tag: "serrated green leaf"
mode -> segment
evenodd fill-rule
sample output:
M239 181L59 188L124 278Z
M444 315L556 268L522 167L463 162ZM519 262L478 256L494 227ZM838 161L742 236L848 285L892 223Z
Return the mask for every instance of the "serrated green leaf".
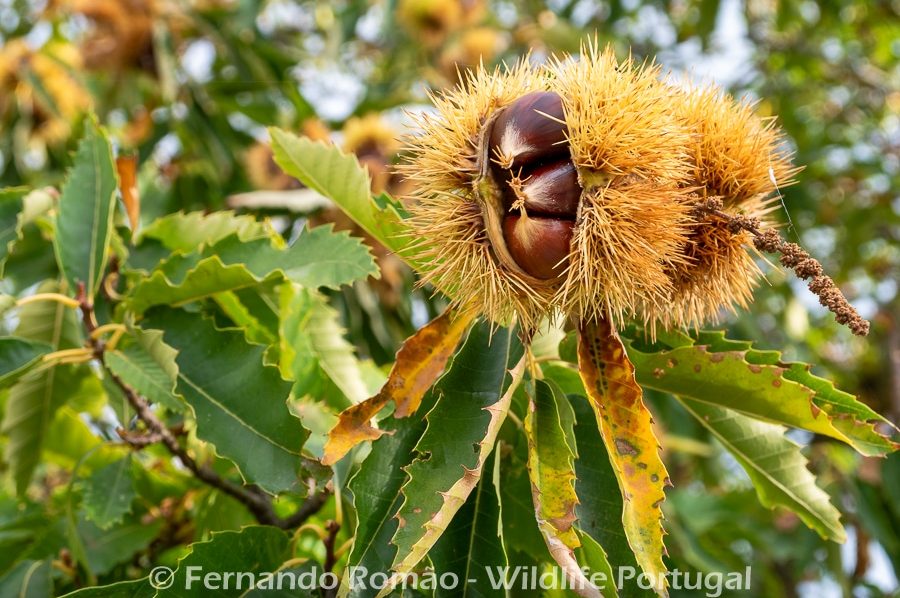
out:
M84 368L68 365L55 366L48 364L31 370L15 383L10 390L0 429L0 433L9 437L4 452L4 459L10 464L17 489L20 494L25 492L40 458L48 427L56 411L69 400L85 376ZM80 330L74 311L56 302L43 301L27 304L19 311L19 323L15 332L18 337L47 344L53 350L72 348L80 344ZM39 287L38 292L56 291L56 284L46 283Z
M536 522L527 467L527 442L521 429L517 427L515 431L514 445L508 447L508 451L504 456L500 483L504 539L506 547L511 559L516 558L521 560L523 556L537 562L547 562L550 558L541 532ZM507 448L505 441L502 448Z
M0 189L0 277L2 277L6 261L14 241L19 238L19 217L24 204L23 199L28 190L22 187Z
M508 562L503 540L499 483L500 459L495 451L485 466L485 472L476 488L428 554L438 578L447 573L455 574L461 585L452 589L442 588L439 584L435 591L435 597L473 597L506 596L506 591L501 587L497 587L497 581L503 579Z
M426 424L424 418L387 418L382 423L382 427L387 433L372 443L371 451L348 484L354 498L354 508L357 515L353 546L348 559L348 567L364 567L370 572L388 573L396 553L396 548L390 541L397 529L398 521L394 516L402 504L401 488L407 477L402 468L414 459L414 448L424 432ZM346 573L339 592L340 597L371 598L378 594L377 588L357 586L351 588L351 580ZM429 392L423 400L423 409L433 408L437 392Z
M88 519L92 521L101 529L107 529L113 525L121 522L125 515L131 512L132 504L137 495L132 474L132 457L129 453L125 458L114 462L96 471L83 482L83 505Z
M290 280L308 288L326 287L336 289L346 284L371 276L378 278L379 272L369 248L359 238L351 236L347 231L335 232L330 224L306 230L288 250L290 256L284 269L286 277ZM256 253L252 262L254 270L262 270L268 257L261 253Z
M283 377L296 381L295 394L302 396L307 394L310 387L310 376L316 376L319 369L337 386L346 397L346 401L331 403L338 409L364 400L372 394L364 381L355 349L344 337L345 331L340 325L337 313L322 295L312 290L285 283L281 288L280 367Z
M286 533L276 528L267 526L247 526L238 531L226 531L213 534L209 541L193 543L190 547L190 553L180 560L173 579L172 588L177 588L177 597L184 598L195 596L204 598L210 595L210 589L206 588L202 582L195 579L188 590L187 579L189 568L198 566L201 577L205 572L246 572L257 575L276 570L292 556L290 552L290 539ZM223 587L215 591L217 597L242 596L250 589L244 578L245 585L238 589L236 580L227 590ZM198 575L198 570L194 569L191 574Z
M83 457L82 470L89 471L106 464L120 455L124 449L104 442L71 405L66 405L58 411L49 426L44 445L45 457L47 461L68 468L74 468Z
M164 262L133 289L128 306L138 314L157 304L181 305L223 292L247 288L281 276L310 289L322 287L335 288L378 273L372 255L360 241L344 232L334 232L330 225L307 230L287 249L276 248L270 239L256 239L244 242L236 235L231 235L200 251L186 255L176 254Z
M68 281L70 292L76 291L79 282L84 283L87 297L92 298L99 289L108 258L118 179L109 141L93 116L85 120L85 135L79 143L72 167L62 188L59 203L54 244L60 268Z
M405 247L409 242L408 230L396 208L390 206L380 207L371 197L369 176L358 162L355 156L346 154L334 146L295 135L277 128L269 128L275 162L288 174L295 177L307 186L332 200L360 226L382 244L403 257Z
M601 592L603 596L614 597L619 596L616 586L616 574L608 560L606 552L592 536L578 528L578 534L581 545L576 551L576 557L579 563L589 571L588 578Z
M27 501L20 501L9 495L4 495L0 500L0 577L6 574L15 564L24 559L34 559L50 555L46 553L41 553L41 544L44 539L51 535L55 527L56 520L48 516L44 506Z
M693 345L683 344L677 348L645 348L636 342L637 335L625 343L635 367L638 381L644 386L727 408L757 419L804 429L846 442L865 455L882 455L896 449L895 443L877 432L874 423L889 425L883 418L848 394L834 388L833 384L810 373L808 365L799 363L782 363L778 352L752 350L749 343L725 340L723 333L702 333Z
M573 552L582 545L575 525L578 500L575 492L574 415L561 415L562 410L572 411L565 398L549 384L538 379L529 398L529 406L525 421L525 431L528 442L528 468L535 514L549 552L578 594L589 598L602 596L600 592L583 574Z
M181 278L170 279L162 269L158 269L136 286L127 301L128 308L136 314L141 314L152 306L159 305L179 306L210 297L219 293L255 286L265 281L269 277L259 278L252 273L242 264L225 265L218 255L197 261L196 265L187 270ZM177 255L170 259L185 262L182 256ZM162 263L161 268L165 268L171 261ZM272 273L272 279L278 277L277 273Z
M217 330L212 322L197 315L178 310L159 308L147 316L146 327L163 330L165 342L177 350L178 379L177 390L192 408L197 422L197 437L213 444L219 454L233 461L245 479L272 493L297 489L299 485L298 474L302 465L301 450L308 434L286 404L290 391L290 383L282 380L275 368L262 365L265 347L247 344L241 331Z
M15 336L33 341L49 344L53 350L76 348L82 346L83 335L80 322L76 311L57 302L47 301L40 301L26 304L19 309L19 322L14 332ZM36 293L50 293L59 291L59 287L55 282L46 281L36 289Z
M514 331L505 328L491 333L490 324L480 321L473 328L451 368L436 384L440 399L427 416L428 427L416 446L417 457L406 469L408 479L402 490L404 501L397 516L400 523L392 541L398 548L393 567L397 574L394 579L410 571L425 555L444 530L480 479L484 463L494 446L499 428L506 416L512 397L524 371L523 348Z
M186 213L181 212L165 215L141 230L141 238L155 239L172 252L188 253L206 245L211 245L234 233L242 241L267 237L272 233L265 224L259 222L251 215L238 215L231 211L217 211L209 213L198 211Z
M257 344L270 345L276 344L278 340L276 333L262 323L255 313L243 303L238 293L231 291L215 294L212 298L225 315L229 317L239 328L243 329L248 342Z
M128 562L139 552L147 548L150 544L159 534L163 527L163 523L160 519L149 523L133 521L104 530L100 528L92 522L80 517L77 523L77 533L83 544L89 568L94 574L102 575L110 571L119 564Z
M770 508L781 506L790 510L825 539L841 542L846 541L846 535L840 521L840 513L830 502L827 494L815 485L815 477L806 468L807 462L798 445L784 437L785 428L746 417L730 410L691 399L681 397L679 402L730 452L746 471L755 487L761 503Z
M128 342L121 348L104 353L104 362L109 369L124 382L144 397L175 412L182 412L185 408L184 399L176 393L175 389L178 373L176 361L177 351L165 343L162 331L133 328L130 332L132 342Z
M53 598L53 587L51 575L52 568L49 560L42 561L26 560L19 563L10 571L0 579L0 596L6 596L20 598Z
M64 595L60 598L152 598L157 595L157 591L151 584L147 577L141 579L132 581L124 581L102 586L87 587Z
M25 373L39 361L42 355L50 352L52 348L49 344L16 337L2 337L0 341L0 386L7 386Z
M289 560L275 571L273 576L269 576L265 573L257 578L257 588L241 594L241 598L320 598L323 593L319 588L309 589L306 580L313 579L318 580L323 574L323 569L320 564L313 560L309 560L297 566L296 560ZM297 583L298 588L292 589L289 583L282 581L280 590L278 578L280 574L282 576L291 575L283 579L288 580L292 578L305 581ZM324 581L328 584L328 577Z

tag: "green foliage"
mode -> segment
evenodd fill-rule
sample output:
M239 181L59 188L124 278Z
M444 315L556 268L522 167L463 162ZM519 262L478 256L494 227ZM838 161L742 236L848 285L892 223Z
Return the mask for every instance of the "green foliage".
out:
M163 341L163 332L158 330L144 330L135 327L130 330L131 340L124 347L105 352L104 361L110 372L151 401L173 411L184 411L184 399L175 390L178 377L178 367L176 361L177 351Z
M840 542L846 541L846 535L839 521L839 512L829 501L829 496L815 485L815 478L806 468L807 462L800 452L799 446L784 437L784 428L749 418L729 410L690 399L681 398L682 403L740 463L752 481L763 504L771 508L782 506L797 514L808 526L816 530L825 538Z
M13 595L25 598L43 598L52 594L51 563L48 561L39 561L23 560L14 568L0 579L0 590L6 595Z
M494 451L484 470L478 485L429 553L430 559L436 571L442 574L450 572L456 575L458 579L466 580L466 594L475 597L505 596L505 591L493 587L490 571L497 577L508 564L502 533L499 475L500 459L498 455L499 451ZM434 596L454 596L454 591L436 587Z
M19 215L23 206L23 198L27 192L27 188L11 188L0 190L0 275L2 275L11 244L19 238Z
M97 470L84 482L83 501L87 518L92 521L101 529L107 529L111 526L120 522L125 515L131 511L132 504L137 496L132 472L133 460L130 455Z
M62 188L59 203L59 212L56 222L55 246L60 268L73 292L83 283L87 298L93 298L100 286L109 255L109 249L113 228L113 216L118 182L109 140L93 118L85 120L85 133L74 159L74 166Z
M371 256L366 248L345 233L334 233L330 227L317 227L301 235L295 244L286 249L276 248L270 238L243 241L237 234L230 235L214 244L185 255L178 252L157 267L147 279L137 285L130 307L137 313L142 313L152 306L162 304L181 305L221 293L256 286L264 282L282 278L311 288L325 287L334 288L377 273Z
M750 343L727 341L722 333L701 333L697 339L685 337L673 342L671 349L661 340L662 349L646 352L632 343L629 354L636 365L638 381L646 387L709 402L733 409L752 417L802 428L849 443L864 455L881 455L896 449L894 442L876 430L875 424L884 424L895 430L887 420L849 394L838 390L830 382L813 375L809 364L782 362L778 351L761 351L750 348Z
M332 146L310 140L274 128L270 130L275 159L280 167L309 187L335 202L361 227L388 248L401 254L409 239L398 212L393 206L381 207L371 199L369 179L366 173L360 169L355 158L341 152Z
M580 534L577 525L576 509L579 503L576 487L576 471L574 465L577 447L574 429L575 415L570 404L558 389L543 381L536 381L525 422L525 429L529 447L528 468L537 520L551 555L563 570L585 587L591 587L590 581L580 571L581 565L606 574L609 581L615 578L603 548L587 534ZM611 582L599 588L605 596L617 596L615 586ZM580 562L574 557L577 548L583 557ZM587 544L583 546L582 537L588 538Z
M0 338L0 383L9 384L14 381L38 362L42 356L48 353L51 348L49 344L13 337Z
M520 591L521 567L605 575L602 596L652 596L632 578L616 589L608 580L648 562L692 574L754 570L749 596L787 598L802 593L889 596L900 570L900 463L897 453L897 288L897 129L899 19L892 3L743 3L691 0L676 5L610 0L587 11L580 2L440 2L442 12L422 29L402 11L407 3L191 2L160 12L154 2L52 2L41 12L14 2L6 11L0 59L0 597L305 596L375 597L391 591L353 577L356 566L399 584L405 574L454 574L459 586L396 589L393 596L572 596L568 590ZM603 401L592 404L579 372L575 335L550 325L528 349L513 328L458 324L464 341L441 369L397 352L406 338L445 310L446 298L418 286L410 246L404 205L407 183L398 173L401 111L419 113L427 95L457 83L457 70L482 60L487 66L578 49L584 31L596 31L599 43L679 69L727 63L730 92L757 98L760 116L777 115L804 170L772 216L793 222L783 234L804 244L873 324L869 339L849 338L778 271L760 262L768 279L746 311L724 317L723 331L662 331L653 341L638 324L619 332L638 381L629 394L644 406L614 414L631 435L605 430L596 417L622 405L616 385L628 384L627 360L597 362ZM367 436L331 467L319 462L339 412L378 393L390 373L394 396L368 425ZM337 590L184 587L190 570L254 572L258 583L279 572L318 580L327 571L341 584ZM641 438L652 453L654 434L673 485L664 502L636 508L646 496L614 440ZM745 31L746 57L727 54L734 25ZM136 186L120 173L116 158L137 158ZM169 590L158 586L157 566L175 572ZM667 556L655 535L663 512ZM427 343L439 354L457 343ZM849 536L856 551L836 545ZM281 19L285 5L298 19Z
M273 493L300 489L301 450L307 435L298 419L291 413L287 404L290 384L281 379L276 369L263 364L264 346L248 346L241 332L216 329L214 322L195 314L167 309L156 311L145 320L147 327L164 330L163 339L178 352L177 363L178 368L177 389L191 407L196 423L198 437L215 445L221 455L232 460L246 479ZM258 396L264 403L246 400L252 396Z
M196 571L191 572L191 568L198 568L202 572L231 571L235 572L240 571L255 574L271 573L277 570L281 564L288 560L290 553L289 537L282 531L274 528L261 526L248 526L237 532L228 531L214 534L208 542L194 543L190 553L180 560L174 574L174 587L185 588L187 575L197 575ZM230 590L221 589L217 594L223 596L242 596L251 588L245 580L242 587L238 588L233 583ZM179 596L207 596L209 591L202 583L194 583L191 591L179 590Z
M513 330L504 329L493 334L488 323L475 325L444 377L435 386L439 396L435 405L426 416L428 425L415 447L416 458L404 469L408 477L402 488L403 501L397 515L401 524L391 540L398 547L393 566L396 571L407 572L417 565L441 534L444 527L464 503L480 478L510 404L511 396L521 378L521 358L523 349ZM510 377L510 369L519 371Z
M295 393L299 395L313 395L322 388L323 379L327 379L341 391L344 400L337 401L340 408L362 401L372 394L367 385L353 347L343 338L344 333L335 310L329 306L323 297L314 291L293 285L281 286L280 306L281 314L280 346L280 366L283 377L296 381Z
M383 429L389 432L373 442L371 451L349 483L349 488L352 492L357 519L353 545L348 558L348 567L363 567L371 571L389 571L397 550L391 541L398 528L398 520L395 516L403 501L401 489L407 478L404 468L410 464L415 455L414 449L425 428L425 420L417 418L409 418L398 420L389 417L382 422ZM359 598L366 596L375 596L378 592L362 587L352 588L345 577L343 587L343 595ZM432 408L437 397L437 392L431 392L423 401L422 408L427 412Z

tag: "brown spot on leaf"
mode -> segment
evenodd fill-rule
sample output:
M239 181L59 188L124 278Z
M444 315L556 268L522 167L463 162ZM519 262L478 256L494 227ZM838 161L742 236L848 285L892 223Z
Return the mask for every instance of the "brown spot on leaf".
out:
M658 474L654 474L656 473L650 475L651 482L655 483L659 481L659 477Z
M755 364L748 364L748 368L749 368L751 372L756 373L756 374L761 373L762 369L761 365Z
M709 357L710 361L714 363L718 363L723 361L725 358L725 353L711 353Z
M642 469L646 470L648 467L648 465L647 464L643 462L640 462L637 464L640 469Z
M700 364L695 364L693 367L694 372L698 373L701 372L702 367L701 366Z
M662 377L665 373L663 369L661 368L654 368L653 372L653 376L658 379Z
M672 368L676 367L678 365L678 361L675 359L668 359L666 363L667 367Z
M772 386L777 388L781 386L783 384L782 383L781 379L777 378L772 380Z
M622 438L617 438L614 440L617 451L620 455L637 455L640 453L633 444L627 440Z

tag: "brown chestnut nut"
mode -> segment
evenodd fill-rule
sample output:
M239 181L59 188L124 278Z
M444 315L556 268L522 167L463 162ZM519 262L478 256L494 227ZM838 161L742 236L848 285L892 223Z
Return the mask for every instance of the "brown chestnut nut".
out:
M579 184L577 171L570 159L566 158L540 166L531 171L529 177L522 179L515 177L502 184L504 206L508 211L517 199L522 199L526 210L531 215L544 215L561 216L565 218L576 218L582 190Z
M561 99L555 92L537 91L523 96L503 109L493 123L489 137L490 159L504 169L511 169L515 175L517 170L554 157L569 157L569 149L566 141L567 132Z
M574 221L534 216L522 216L508 213L503 219L503 236L511 256L526 273L536 278L546 280L557 278L564 272L574 228Z

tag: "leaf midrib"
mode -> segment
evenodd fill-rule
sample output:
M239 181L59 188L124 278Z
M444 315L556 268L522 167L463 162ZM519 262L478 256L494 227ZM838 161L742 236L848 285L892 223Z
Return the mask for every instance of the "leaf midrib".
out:
M240 424L244 428L273 446L289 454L300 457L301 453L284 446L259 431L208 393L200 386L194 382L183 373L179 373L179 378L196 390L201 396L220 409L227 415Z
M750 457L711 426L707 420L699 414L683 401L679 402L714 436L731 452L738 455L754 469L777 488L782 491L797 504L818 521L822 522L824 526L839 536L841 531L839 528L835 528L826 521L822 519L810 505L799 497L789 488L785 486L779 481L768 475L768 471L762 468Z

